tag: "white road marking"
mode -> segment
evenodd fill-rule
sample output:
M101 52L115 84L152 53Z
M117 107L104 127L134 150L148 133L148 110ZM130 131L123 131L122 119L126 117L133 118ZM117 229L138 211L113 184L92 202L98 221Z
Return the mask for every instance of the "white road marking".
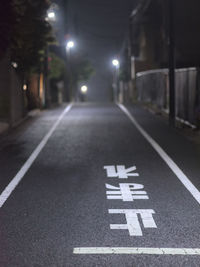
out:
M198 189L197 189L183 172L177 165L169 156L159 145L146 131L142 128L131 114L123 105L119 104L118 105L118 106L127 116L139 131L143 136L150 144L156 151L169 167L174 173L181 182L187 189L189 191L199 204L200 204L200 193Z
M78 248L74 248L73 251L74 254L137 254L141 254L160 255L194 255L199 256L200 254L200 249L198 248L164 248L136 247L82 247Z
M157 227L153 218L152 214L156 213L151 209L109 209L109 214L124 214L127 222L127 224L110 224L110 229L124 230L124 229L128 230L130 236L141 236L143 235L142 230L140 225L139 216L140 215L144 228L157 228Z
M60 122L68 111L72 108L73 104L70 104L62 113L49 131L44 137L37 147L36 148L32 153L28 159L16 175L0 195L0 209L17 186L29 169L35 160L50 138Z
M149 198L146 191L142 191L141 189L145 188L144 187L144 186L140 184L130 183L119 183L119 187L113 186L109 184L106 184L106 188L110 190L108 191L106 191L107 199L111 200L116 199L118 199L129 202L130 201L134 201L134 199L149 199ZM135 190L139 190L140 191L137 191Z
M124 165L116 165L118 166L112 165L108 165L110 166L104 166L104 170L105 169L107 173L107 177L116 177L124 179L126 179L131 176L139 176L139 174L134 172L136 169L136 167L134 166L131 167L126 169ZM117 168L117 172L116 170ZM133 172L135 173L132 173Z

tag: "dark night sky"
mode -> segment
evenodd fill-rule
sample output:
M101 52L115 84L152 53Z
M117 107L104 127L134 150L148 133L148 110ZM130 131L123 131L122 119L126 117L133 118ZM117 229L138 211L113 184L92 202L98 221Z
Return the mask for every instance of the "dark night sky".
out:
M89 89L88 94L88 101L105 101L110 99L110 89L112 77L112 67L111 62L112 58L120 52L128 27L128 22L129 16L133 8L136 4L137 0L68 0L68 13L69 33L73 36L77 43L76 49L81 50L91 61L95 69L96 73L91 79L88 84Z

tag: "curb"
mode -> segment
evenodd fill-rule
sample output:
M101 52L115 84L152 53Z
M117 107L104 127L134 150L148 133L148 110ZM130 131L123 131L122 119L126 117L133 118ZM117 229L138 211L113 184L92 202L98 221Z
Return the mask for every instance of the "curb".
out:
M10 125L9 123L4 122L0 122L0 136L7 132L11 129L13 129L17 127L27 120L28 118L32 118L36 117L40 115L41 111L40 109L35 109L30 111L29 111L24 118L23 118L11 126Z
M7 131L9 128L9 124L4 122L0 122L0 135Z

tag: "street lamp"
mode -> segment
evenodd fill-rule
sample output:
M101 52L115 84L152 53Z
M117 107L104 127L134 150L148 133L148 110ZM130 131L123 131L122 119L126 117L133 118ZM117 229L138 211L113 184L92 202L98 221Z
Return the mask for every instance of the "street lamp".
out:
M47 21L51 23L55 22L56 20L56 15L54 11L49 11L47 12L46 21Z
M48 13L48 18L51 19L55 19L55 12L51 11L49 12Z
M67 48L67 50L69 50L74 47L75 43L74 45L74 41L70 40L71 41L68 41L66 46Z
M56 19L56 14L59 9L58 5L54 3L55 4L51 4L51 5L47 11L47 13L46 20L50 22L55 22L57 18Z
M118 88L118 81L119 71L120 63L118 59L116 58L115 57L112 61L113 67L114 65L113 80L113 94L114 102L117 102Z
M74 62L71 62L71 50L74 48L75 44L73 40L68 40L68 42L66 44L67 59L69 71L70 80L72 80L73 73L72 64ZM74 88L70 88L70 99L71 97L74 101L76 98L77 90L75 93Z
M81 102L85 102L86 100L86 99L88 88L86 85L82 85L80 88L79 99Z
M113 67L114 65L117 69L119 66L119 60L117 59L113 59L112 61Z
M81 88L81 92L84 94L86 94L88 90L88 87L85 85L84 84Z
M44 71L44 89L43 88L43 79L41 75L40 78L40 96L45 99L41 99L41 102L47 107L49 107L51 104L50 84L49 79L49 51L51 46L50 42L49 44L48 42L45 50L45 54ZM45 19L49 23L51 24L53 30L55 30L54 28L56 24L57 17L56 14L56 10L58 9L57 5L51 5L51 6L47 11L47 15ZM43 93L43 89L44 91Z

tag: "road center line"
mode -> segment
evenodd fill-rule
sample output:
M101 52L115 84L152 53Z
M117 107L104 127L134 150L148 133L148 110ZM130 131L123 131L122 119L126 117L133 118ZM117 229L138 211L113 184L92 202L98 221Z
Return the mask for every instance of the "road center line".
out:
M199 204L200 204L200 193L198 190L192 183L179 167L177 165L169 156L159 145L145 130L141 127L132 115L127 109L126 107L121 104L117 104L120 109L124 112L134 125L143 136L156 151L169 167L174 173L181 182L187 189L189 191Z
M194 255L199 256L200 254L200 249L198 248L164 248L136 247L82 247L78 248L74 248L73 253L74 254L137 254L135 255L140 254L159 255Z
M63 118L67 112L69 112L73 105L74 104L70 104L69 107L68 105L51 128L48 133L47 133L39 144L24 164L16 175L7 186L1 194L0 197L0 209L20 182L31 166L35 160L50 138L60 122Z

